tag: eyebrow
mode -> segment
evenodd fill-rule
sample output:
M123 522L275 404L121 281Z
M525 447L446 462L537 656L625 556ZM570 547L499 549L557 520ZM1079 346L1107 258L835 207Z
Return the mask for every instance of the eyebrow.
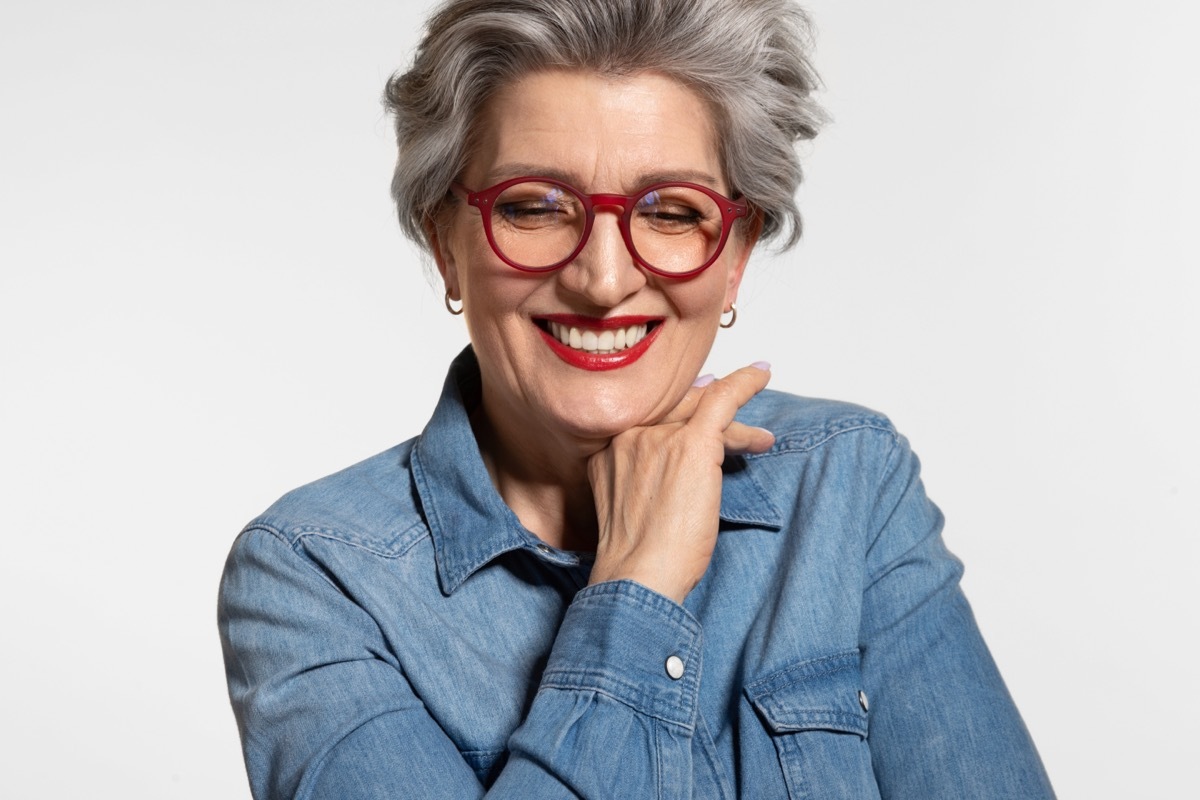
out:
M488 174L488 185L494 185L509 179L524 176L530 176L550 178L576 187L580 182L578 176L557 168L527 163L506 163L493 168ZM704 185L715 190L722 188L719 180L705 170L680 170L643 173L638 175L636 184L628 189L632 191L655 183L680 182L689 182Z

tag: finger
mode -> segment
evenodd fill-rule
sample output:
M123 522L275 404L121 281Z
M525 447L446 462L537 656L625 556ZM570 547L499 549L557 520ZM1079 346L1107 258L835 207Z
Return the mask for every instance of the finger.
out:
M763 453L770 449L774 442L774 435L766 429L750 426L734 421L726 429L723 436L723 441L726 455L743 455L753 453Z
M757 364L742 368L706 386L687 425L705 427L717 431L725 431L733 421L738 410L756 394L765 388L770 379L769 365L759 361Z
M684 422L690 418L704 392L704 388L715 380L713 374L699 376L680 401L660 422L665 423Z

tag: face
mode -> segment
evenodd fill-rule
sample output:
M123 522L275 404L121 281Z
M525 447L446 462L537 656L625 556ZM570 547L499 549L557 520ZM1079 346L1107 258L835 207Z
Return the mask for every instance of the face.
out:
M496 428L588 440L605 440L631 427L656 422L674 408L698 374L710 350L722 312L733 301L753 242L739 226L730 236L718 260L700 275L680 281L639 269L620 235L619 214L598 208L590 238L581 253L569 264L551 273L525 273L502 262L486 241L479 210L462 201L455 205L432 236L435 256L451 297L463 299L466 324L483 373L483 409ZM587 72L550 71L531 74L498 92L480 113L478 146L462 178L463 185L476 192L512 177L530 175L560 178L586 193L631 194L654 181L677 180L701 184L727 196L710 112L699 96L675 80L651 72L617 80ZM623 352L599 358L588 353L589 335L603 344L615 331L645 326L647 338ZM579 339L564 345L552 340L564 328L578 328Z

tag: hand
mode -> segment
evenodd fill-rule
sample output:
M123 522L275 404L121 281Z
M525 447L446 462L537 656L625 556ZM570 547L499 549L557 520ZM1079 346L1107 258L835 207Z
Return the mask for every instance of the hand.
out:
M659 423L626 431L613 438L608 447L592 456L588 465L599 529L597 555L589 583L629 578L680 603L705 573L716 544L722 482L721 466L726 455L766 451L775 439L770 432L733 421L737 410L768 384L770 369L752 365L706 385L692 387L677 406Z

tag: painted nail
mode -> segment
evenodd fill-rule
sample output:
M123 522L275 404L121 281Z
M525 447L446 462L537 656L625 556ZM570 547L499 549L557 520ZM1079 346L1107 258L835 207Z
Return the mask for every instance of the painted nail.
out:
M771 367L770 363L766 361L756 361L751 366L764 371L770 371Z
M702 388L712 383L715 379L715 375L711 374L706 374L698 377L693 383L693 387L698 388Z

